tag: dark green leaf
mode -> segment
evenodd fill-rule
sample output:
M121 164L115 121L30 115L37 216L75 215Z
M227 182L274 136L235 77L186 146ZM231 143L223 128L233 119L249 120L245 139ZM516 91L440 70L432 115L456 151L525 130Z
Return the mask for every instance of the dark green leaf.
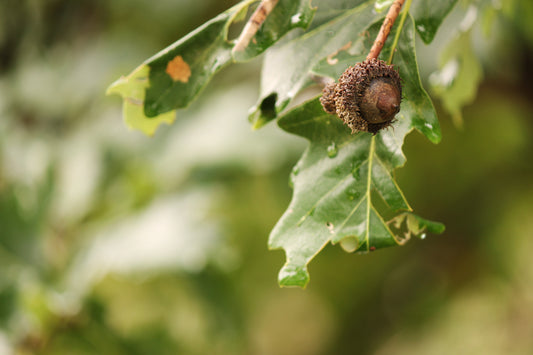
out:
M233 8L233 11L225 12L208 22L145 62L149 69L149 85L146 91L144 107L144 112L147 117L153 117L177 108L185 107L209 81L212 76L225 64L231 59L231 44L227 42L225 36L232 17L236 15L238 9ZM171 69L173 61L177 63L175 69Z
M457 0L441 0L437 1L427 0L417 0L412 2L410 11L415 21L416 29L423 41L427 44L433 41L435 35L443 20L448 14L457 2Z
M368 0L313 0L312 5L316 7L316 12L312 22L309 28L313 29L320 26L336 17L340 16L353 9L357 7Z
M401 150L406 134L415 128L422 132L433 142L440 141L440 129L433 106L421 85L415 55L413 22L408 18L401 34L395 57L395 64L399 69L403 82L404 101L393 127L383 131L374 136L368 133L351 134L349 129L336 116L325 113L316 98L280 117L278 125L286 131L305 137L310 141L309 147L293 170L291 181L294 188L293 198L287 210L270 234L269 245L273 249L282 248L286 251L287 262L280 272L279 281L282 286L305 286L309 278L306 264L328 243L344 242L346 249L365 252L402 243L412 234L419 234L424 231L441 232L440 225L414 216L407 225L408 231L401 236L394 230L397 224L405 219L405 211L411 210L393 177L393 170L406 162Z

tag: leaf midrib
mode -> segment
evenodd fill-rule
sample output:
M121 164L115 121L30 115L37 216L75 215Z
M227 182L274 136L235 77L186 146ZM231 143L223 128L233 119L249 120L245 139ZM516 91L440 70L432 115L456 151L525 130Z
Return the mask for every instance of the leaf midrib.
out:
M367 182L367 186L366 197L367 201L366 222L365 220L366 226L366 232L365 239L367 251L369 251L370 245L369 247L370 232L369 234L370 226L370 209L372 205L371 202L371 190L372 172L372 168L375 146L375 135L372 135L369 151L368 165Z

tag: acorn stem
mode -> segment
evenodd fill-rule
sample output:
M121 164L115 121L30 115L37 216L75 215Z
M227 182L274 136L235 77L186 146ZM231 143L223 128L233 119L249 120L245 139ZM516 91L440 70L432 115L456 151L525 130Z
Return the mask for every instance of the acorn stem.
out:
M366 56L366 60L373 59L377 59L381 51L388 36L405 0L395 0L389 9L384 21L377 36L367 57Z
M413 0L407 0L405 4L404 10L401 17L398 25L398 29L395 36L392 44L389 58L387 62L388 65L392 64L392 62L396 47L398 43L401 32L411 5L412 1Z

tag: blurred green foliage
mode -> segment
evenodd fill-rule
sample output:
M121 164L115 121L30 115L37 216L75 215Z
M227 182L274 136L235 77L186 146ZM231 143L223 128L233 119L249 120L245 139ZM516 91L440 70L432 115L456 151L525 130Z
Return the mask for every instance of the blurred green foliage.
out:
M486 70L477 97L463 112L464 128L458 131L445 113L440 113L443 141L437 146L429 145L421 135L410 135L404 149L409 162L396 174L406 195L419 214L443 221L448 228L444 235L357 257L329 245L311 266L313 281L307 290L279 289L275 277L285 255L266 250L267 235L289 202L291 191L287 182L291 168L304 148L303 140L284 133L272 124L252 133L245 116L258 97L258 61L225 69L172 127L162 126L151 139L127 129L121 121L119 100L103 96L106 87L119 75L233 4L229 1L75 1L57 0L27 1L9 0L0 2L0 354L504 354L524 354L533 352L533 262L533 181L532 26L531 2L506 2L503 11L493 16L490 38L474 29L475 52ZM446 31L438 32L433 47L418 46L423 78L437 68L436 48L446 45ZM464 10L459 6L442 25L452 27Z

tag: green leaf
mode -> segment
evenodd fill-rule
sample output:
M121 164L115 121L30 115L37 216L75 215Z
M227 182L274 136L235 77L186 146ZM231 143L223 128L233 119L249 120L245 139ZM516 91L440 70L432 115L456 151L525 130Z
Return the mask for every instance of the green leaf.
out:
M403 81L403 100L401 110L392 128L382 131L375 136L368 133L351 134L349 130L338 117L324 112L317 97L279 117L278 123L281 128L291 133L307 138L310 144L293 170L291 181L294 191L290 205L273 230L269 239L269 247L273 249L284 248L287 260L279 275L280 285L305 287L309 279L307 264L327 244L341 242L346 249L363 252L401 244L412 235L428 232L442 232L442 225L421 218L410 213L411 209L394 178L393 171L405 163L402 147L405 136L414 128L422 132L434 143L440 140L440 129L432 103L421 85L416 60L414 44L414 24L409 18L404 25L394 59ZM396 231L398 222L406 221L407 232L401 234Z
M432 42L437 31L444 19L456 4L458 0L441 0L437 1L427 0L417 0L412 3L410 11L415 21L417 31L424 42L424 43L428 44Z
M124 113L126 122L132 127L151 134L161 122L171 123L174 110L185 107L191 103L219 70L233 60L241 61L249 59L261 53L289 31L297 27L307 27L312 19L314 11L311 7L309 0L280 1L256 34L245 51L235 53L235 59L232 55L233 41L228 39L228 31L231 24L242 20L253 0L248 0L240 3L219 15L147 60L129 75L121 78L110 86L108 93L120 93L124 99Z
M313 21L309 27L309 29L313 29L320 26L336 17L340 16L353 9L368 1L369 0L313 0L312 3L316 8L316 12Z
M451 114L456 125L462 126L462 118L461 111L464 106L470 103L475 99L478 87L483 75L481 66L472 48L470 31L459 33L455 39L451 41L442 54L441 61L441 69L430 76L430 82L434 91L435 95L441 99L444 107Z
M262 73L261 91L259 101L249 117L255 128L260 127L272 119L287 106L297 93L312 83L310 76L316 67L329 56L334 56L341 48L345 48L351 57L363 57L370 47L366 48L364 31L384 14L376 14L371 3L367 3L345 12L327 23L292 41L282 46L269 50L266 55Z

